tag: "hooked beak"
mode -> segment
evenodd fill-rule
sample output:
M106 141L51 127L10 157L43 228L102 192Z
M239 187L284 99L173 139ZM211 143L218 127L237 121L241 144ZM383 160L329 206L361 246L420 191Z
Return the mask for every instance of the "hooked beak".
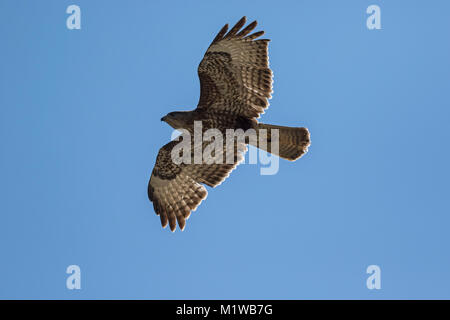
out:
M165 116L161 118L161 121L165 121L166 120L166 116Z

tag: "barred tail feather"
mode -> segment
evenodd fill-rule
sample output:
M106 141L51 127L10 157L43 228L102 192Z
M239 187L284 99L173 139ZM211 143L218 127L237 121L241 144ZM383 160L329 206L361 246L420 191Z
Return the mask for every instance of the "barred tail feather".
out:
M258 141L262 129L266 130L267 141L266 145L256 145L256 147L276 155L286 160L295 161L307 152L311 142L310 139L310 135L308 129L303 127L289 127L266 124L258 123L256 129L258 133ZM278 152L271 150L273 142L271 133L272 129L278 129L279 135L279 148Z

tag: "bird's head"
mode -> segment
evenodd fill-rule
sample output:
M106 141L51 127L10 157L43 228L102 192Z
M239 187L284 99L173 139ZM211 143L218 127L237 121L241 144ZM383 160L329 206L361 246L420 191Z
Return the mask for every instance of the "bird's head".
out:
M186 127L186 122L188 117L187 112L171 112L160 119L165 122L175 129L181 129Z

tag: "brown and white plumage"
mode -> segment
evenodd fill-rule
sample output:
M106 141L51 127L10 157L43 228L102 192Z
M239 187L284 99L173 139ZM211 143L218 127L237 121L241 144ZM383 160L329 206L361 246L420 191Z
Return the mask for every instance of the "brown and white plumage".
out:
M182 231L185 226L185 221L207 195L207 191L202 184L205 184L211 187L215 187L224 181L228 177L230 173L244 158L244 154L246 150L246 146L236 142L234 146L234 153L233 163L209 164L205 163L197 164L184 164L186 163L175 164L172 160L171 153L178 141L171 141L160 149L157 157L155 166L152 173L148 187L148 192L149 198L153 203L155 211L160 217L161 223L164 228L169 224L172 231L176 230L176 221ZM226 154L225 146L222 151L225 156ZM201 148L204 149L207 143L204 143ZM192 140L192 149L194 149L194 144Z
M268 100L271 96L272 90L272 72L269 67L268 50L269 39L254 40L264 34L264 30L249 35L257 25L256 20L238 33L245 23L246 20L244 16L227 34L228 25L224 26L212 42L198 68L198 74L200 79L201 93L198 108L210 112L224 112L251 118L258 117L269 105Z
M184 129L192 133L194 121L202 121L204 131L209 128L214 128L224 133L226 129L241 129L246 130L251 128L257 130L275 128L280 130L280 147L278 156L290 160L295 160L305 153L310 143L308 130L304 128L295 128L276 126L258 123L257 119L268 106L272 91L272 72L269 67L268 52L269 39L256 39L265 33L261 31L252 33L257 24L256 20L243 28L247 19L243 17L229 32L227 24L221 29L207 50L198 68L201 92L197 108L193 111L170 113L162 119L176 129ZM243 159L247 145L235 142L234 148L235 154L232 163L211 164L204 162L199 164L173 163L171 153L178 142L173 140L160 149L148 186L148 195L153 204L155 211L160 217L162 226L166 227L169 223L171 231L175 231L177 222L182 231L185 226L186 220L190 215L207 196L207 191L203 184L214 187L220 184ZM226 153L225 146L221 152Z

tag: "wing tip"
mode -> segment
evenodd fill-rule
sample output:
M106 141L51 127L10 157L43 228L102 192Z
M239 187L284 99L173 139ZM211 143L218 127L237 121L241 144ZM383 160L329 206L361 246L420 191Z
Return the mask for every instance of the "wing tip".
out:
M213 40L211 44L211 45L218 42L223 39L225 35L228 30L229 24L228 26L228 23L222 27L216 36Z
M243 29L240 29L245 25L247 21L247 17L244 15L228 32L229 25L228 23L221 29L212 42L211 45L216 43L224 39L236 38L246 40L252 40L263 35L265 31L259 31L249 35L256 27L258 23L257 20L254 20Z

